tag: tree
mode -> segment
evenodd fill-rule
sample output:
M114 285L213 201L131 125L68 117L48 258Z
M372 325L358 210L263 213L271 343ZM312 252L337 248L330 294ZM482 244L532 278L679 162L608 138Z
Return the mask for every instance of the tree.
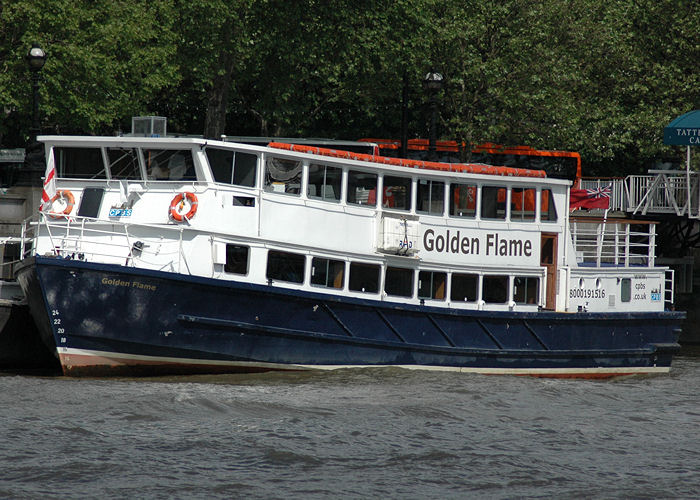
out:
M525 144L548 149L567 149L582 152L588 175L598 172L623 174L644 169L643 163L663 151L661 131L671 118L698 104L698 74L695 67L700 57L696 40L700 9L694 2L639 0L604 2L597 0L510 0L505 2L441 2L436 5L437 17L443 20L436 32L435 51L444 57L449 86L446 95L445 121L453 136L468 142L490 141L511 144Z
M250 41L248 17L252 0L240 0L229 2L221 0L174 1L175 22L174 27L177 43L177 58L181 81L179 89L161 100L168 103L166 108L175 112L171 117L175 126L183 127L190 133L203 133L205 137L219 138L225 131L230 91L248 64Z
M149 113L148 104L160 90L177 84L177 73L173 58L175 42L172 32L172 4L167 0L116 2L96 4L90 1L44 0L34 2L10 0L3 6L0 16L0 48L4 63L0 72L0 90L6 115L12 123L19 124L25 135L13 139L19 141L25 140L30 107L28 76L23 56L34 41L39 43L49 55L42 71L42 112L45 127L57 132L115 133L134 115Z
M86 0L6 0L0 7L0 138L2 145L23 145L29 128L31 87L24 57L32 42L39 42L50 56L42 73L42 111L45 127L57 132L110 133L125 127L132 115L157 114L168 116L170 131L218 137L222 135L293 135L343 138L400 137L402 86L408 84L411 135L428 136L426 99L420 87L422 76L432 67L444 74L447 82L440 104L440 136L469 143L492 142L581 151L586 174L643 171L651 159L675 152L662 144L661 129L674 117L696 108L700 101L697 34L700 30L700 4L683 0L503 0L335 0L233 0L127 0L97 5Z

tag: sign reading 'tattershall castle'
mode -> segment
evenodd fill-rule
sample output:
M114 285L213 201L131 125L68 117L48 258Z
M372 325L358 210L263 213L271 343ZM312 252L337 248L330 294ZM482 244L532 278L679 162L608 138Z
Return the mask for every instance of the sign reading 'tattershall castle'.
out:
M700 146L700 110L695 110L681 116L672 121L668 126L664 128L664 143L670 145Z

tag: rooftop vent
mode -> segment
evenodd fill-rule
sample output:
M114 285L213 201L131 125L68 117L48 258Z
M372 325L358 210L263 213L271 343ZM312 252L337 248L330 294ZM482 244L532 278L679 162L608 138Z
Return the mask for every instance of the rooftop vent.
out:
M132 136L151 137L166 137L167 121L167 117L151 116L140 116L138 117L132 117Z

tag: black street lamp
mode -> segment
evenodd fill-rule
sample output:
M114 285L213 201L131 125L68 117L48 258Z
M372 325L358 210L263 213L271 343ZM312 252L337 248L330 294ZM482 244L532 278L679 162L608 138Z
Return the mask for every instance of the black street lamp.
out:
M401 115L401 158L408 158L408 106L409 86L408 73L404 70L402 85Z
M44 172L44 147L36 141L41 130L39 114L39 92L40 72L44 65L47 57L45 52L37 44L33 44L25 57L32 75L33 105L32 118L32 122L30 130L30 139L25 151L25 156L24 167L18 178L18 185L31 186L41 186L41 176Z
M425 76L423 80L423 88L429 95L429 99L431 114L429 136L429 154L430 160L437 160L436 135L437 111L437 95L443 87L444 83L443 75L432 69Z
M36 137L40 132L39 107L39 91L40 71L44 66L46 59L46 53L37 44L33 44L31 48L25 57L28 63L29 68L32 73L33 103L32 128L30 130L32 142L36 141Z

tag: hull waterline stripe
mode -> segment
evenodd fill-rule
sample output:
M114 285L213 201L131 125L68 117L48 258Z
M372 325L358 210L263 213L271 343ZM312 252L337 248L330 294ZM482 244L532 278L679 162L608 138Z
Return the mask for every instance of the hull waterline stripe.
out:
M260 368L281 371L316 370L334 370L354 368L399 368L415 370L504 375L581 376L610 376L661 373L670 373L670 367L659 366L643 367L619 367L613 368L603 367L581 368L515 368L509 369L499 368L458 367L431 365L328 365L286 364L249 361L229 361L137 355L120 353L69 348L61 348L59 356L63 365L70 368L81 367L91 367L98 361L117 367L122 365L139 364L166 365L215 366L219 367Z

